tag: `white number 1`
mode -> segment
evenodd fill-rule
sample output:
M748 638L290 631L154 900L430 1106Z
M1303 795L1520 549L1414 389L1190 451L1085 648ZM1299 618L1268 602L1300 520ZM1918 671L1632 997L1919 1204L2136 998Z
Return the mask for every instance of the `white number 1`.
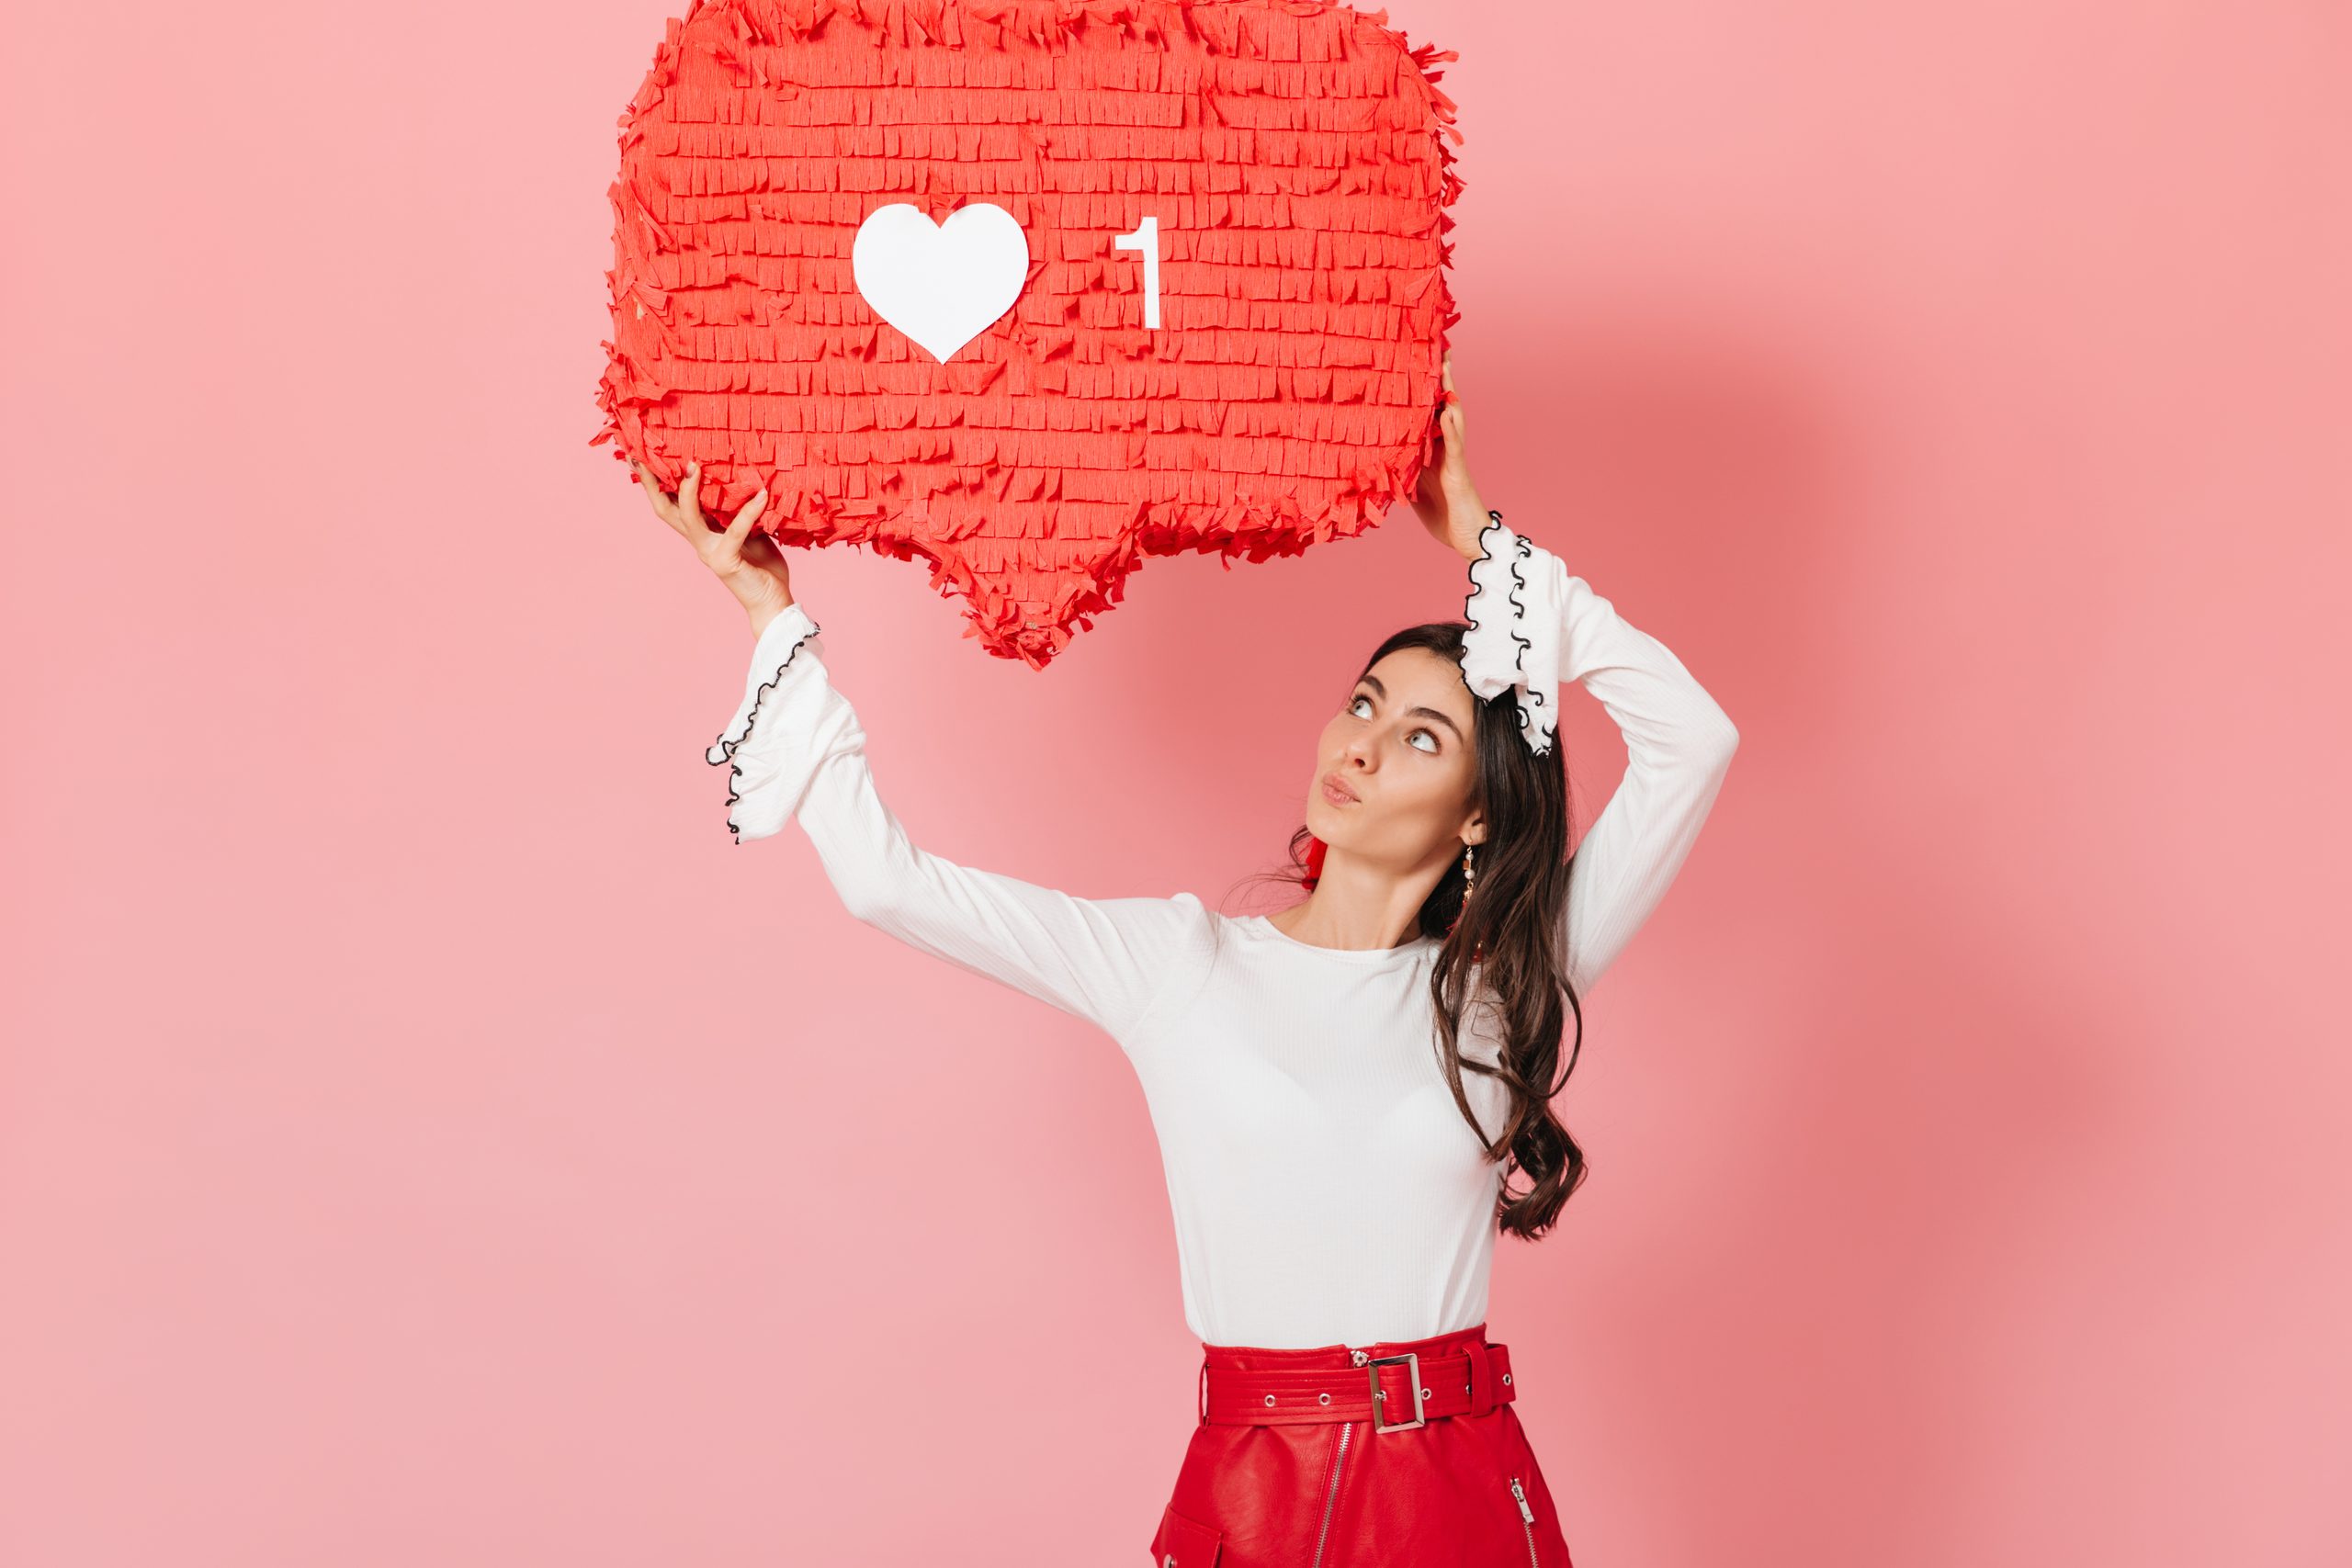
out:
M1159 260L1156 217L1145 216L1134 232L1115 236L1114 249L1141 252L1144 278L1144 325L1148 330L1158 330L1160 325L1159 299Z

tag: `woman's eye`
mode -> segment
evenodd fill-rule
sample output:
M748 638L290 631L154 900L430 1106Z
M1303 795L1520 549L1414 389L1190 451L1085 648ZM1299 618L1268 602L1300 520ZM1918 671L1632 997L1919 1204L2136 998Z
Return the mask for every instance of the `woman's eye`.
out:
M1427 740L1429 745L1418 748L1428 753L1434 753L1442 748L1433 731L1424 727L1409 732L1408 737L1408 744L1416 739ZM1360 716L1369 716L1358 711L1361 705L1370 704L1373 699L1366 694L1359 693L1351 698L1348 706L1348 711Z

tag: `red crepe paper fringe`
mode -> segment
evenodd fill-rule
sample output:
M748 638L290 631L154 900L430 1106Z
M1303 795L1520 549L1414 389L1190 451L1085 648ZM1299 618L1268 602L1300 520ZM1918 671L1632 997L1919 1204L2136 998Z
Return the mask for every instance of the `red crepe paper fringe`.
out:
M620 125L609 340L595 435L673 490L698 458L705 512L723 521L766 486L765 528L782 544L857 544L930 566L933 588L966 599L971 634L991 653L1041 668L1119 598L1144 558L1198 551L1256 561L1365 532L1409 492L1434 449L1440 359L1458 314L1446 278L1456 197L1454 105L1436 85L1453 52L1411 47L1376 14L1312 0L697 0L669 28ZM875 207L910 200L939 220L967 199L997 202L1029 235L1032 275L1009 314L942 366L879 320L854 288L849 248ZM1110 243L1148 214L1159 220L1162 328L1143 329L1140 261Z

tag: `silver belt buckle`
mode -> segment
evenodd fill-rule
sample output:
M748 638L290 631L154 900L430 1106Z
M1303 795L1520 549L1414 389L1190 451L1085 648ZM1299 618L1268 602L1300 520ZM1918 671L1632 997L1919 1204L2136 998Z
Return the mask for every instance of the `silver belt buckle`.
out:
M1417 1352L1406 1353L1371 1359L1366 1363L1374 1404L1372 1423L1376 1433L1409 1429L1426 1425L1423 1411L1423 1390L1419 1379ZM1414 1418L1409 1421L1383 1425L1382 1416L1386 1393L1380 1386L1379 1368L1384 1364L1407 1363L1413 1390Z

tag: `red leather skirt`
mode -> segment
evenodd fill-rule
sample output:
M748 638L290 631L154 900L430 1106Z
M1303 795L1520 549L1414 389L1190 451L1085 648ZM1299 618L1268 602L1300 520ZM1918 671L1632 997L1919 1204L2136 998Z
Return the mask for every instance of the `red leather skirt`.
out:
M1204 1344L1200 1419L1150 1547L1156 1568L1573 1568L1549 1489L1510 1403L1517 1395L1506 1346L1487 1341L1483 1324L1441 1336L1357 1348L1272 1348Z

